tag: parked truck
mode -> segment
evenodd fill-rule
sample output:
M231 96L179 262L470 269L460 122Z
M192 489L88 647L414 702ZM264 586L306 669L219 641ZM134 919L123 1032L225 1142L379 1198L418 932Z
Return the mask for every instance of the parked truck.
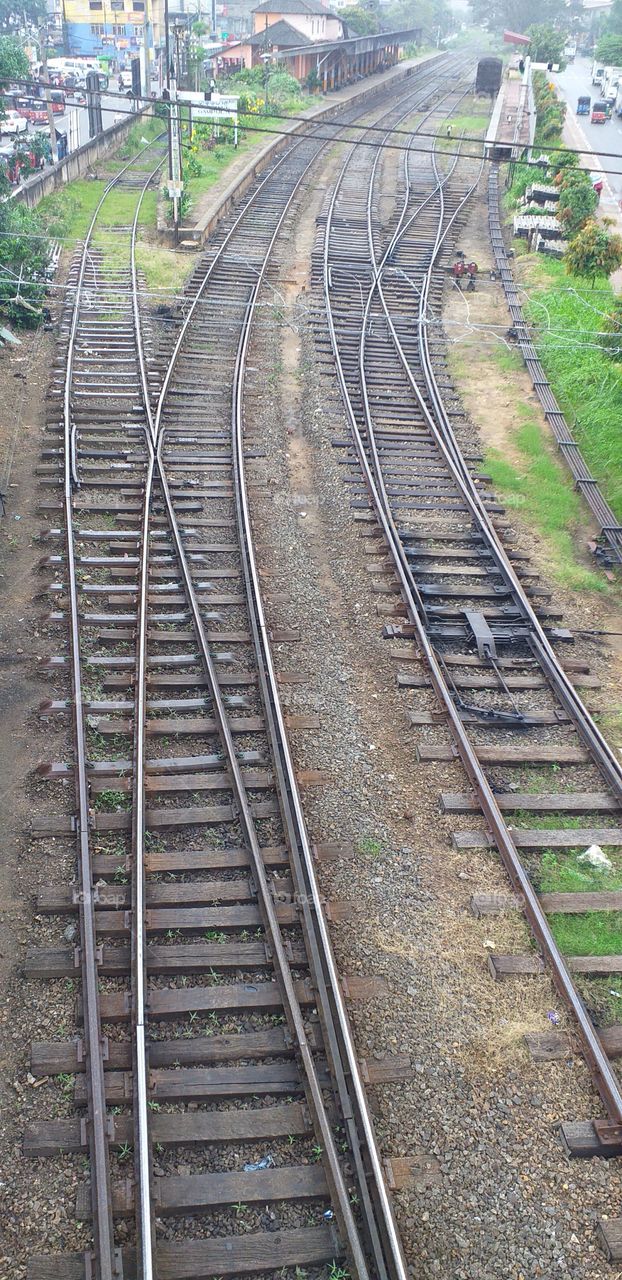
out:
M600 86L605 74L605 69L604 64L595 61L592 63L591 78L592 85L596 85Z
M606 67L604 76L601 85L601 92L604 99L611 104L615 103L617 98L620 82L622 78L622 68L616 67Z

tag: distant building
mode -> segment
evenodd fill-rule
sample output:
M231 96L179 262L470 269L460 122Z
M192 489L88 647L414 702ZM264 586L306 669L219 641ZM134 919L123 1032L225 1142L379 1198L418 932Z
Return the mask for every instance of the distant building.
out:
M284 20L308 39L314 41L336 40L342 38L344 33L342 21L323 4L318 0L266 0L252 10L252 33L256 34L275 24Z
M65 47L69 55L82 56L86 55L107 58L111 61L122 63L137 55L144 38L145 8L146 0L64 0Z
M227 69L249 68L262 64L262 54L275 55L291 48L302 48L318 43L341 40L344 36L344 24L338 16L317 0L265 0L251 13L252 33L249 37L229 46L221 55Z

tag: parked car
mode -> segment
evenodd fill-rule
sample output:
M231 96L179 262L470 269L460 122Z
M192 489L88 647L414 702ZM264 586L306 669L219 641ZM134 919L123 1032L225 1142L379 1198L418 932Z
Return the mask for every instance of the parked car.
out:
M0 129L2 133L11 134L17 134L27 131L28 127L28 120L23 117L18 111L10 109L6 111L4 118L0 123Z

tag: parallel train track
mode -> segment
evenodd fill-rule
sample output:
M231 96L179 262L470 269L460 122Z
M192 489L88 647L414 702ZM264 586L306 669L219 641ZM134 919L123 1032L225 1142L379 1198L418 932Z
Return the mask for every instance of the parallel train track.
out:
M596 842L612 849L622 844L622 768L576 691L584 668L569 657L564 666L555 648L572 638L555 626L556 616L525 558L502 542L494 523L501 511L477 470L477 460L447 368L440 319L442 295L462 212L481 174L478 165L417 153L416 137L404 160L401 209L394 224L383 232L376 219L378 161L352 149L330 197L315 254L315 283L322 291L332 350L349 425L350 491L362 518L377 522L383 539L375 543L377 574L392 582L400 603L387 611L407 618L405 623L384 628L388 638L415 642L395 649L405 666L398 680L404 689L420 690L408 717L417 730L419 760L461 760L472 789L440 797L446 813L484 815L484 828L455 832L456 848L497 847L516 894L480 896L473 906L482 913L522 907L558 989L568 1007L609 1120L562 1126L568 1150L577 1154L619 1154L622 1090L606 1048L617 1044L616 1035L599 1034L570 969L581 971L580 959L561 955L548 914L620 909L622 898L594 875L585 894L538 893L541 870L539 851L579 849ZM535 768L543 775L538 788L529 783ZM600 965L583 971L608 973L606 956ZM537 972L541 960L534 954L530 972ZM555 783L560 765L564 770L561 785ZM448 731L439 745L439 724Z
M98 245L105 195L69 281L75 292L66 319L67 352L49 421L62 446L49 465L62 468L65 528L51 532L65 547L45 560L61 575L52 588L63 601L51 623L70 622L70 652L50 664L71 677L70 697L44 704L47 717L73 712L74 760L44 765L43 777L75 782L78 883L41 893L40 913L79 913L82 1042L34 1044L34 1075L76 1073L75 1101L87 1120L40 1121L25 1137L32 1156L82 1150L90 1157L90 1183L79 1188L78 1216L93 1223L93 1248L83 1253L43 1254L30 1261L29 1278L206 1277L307 1269L310 1276L337 1274L341 1260L358 1280L406 1275L325 922L280 703L252 543L243 434L243 396L247 349L257 302L283 223L325 142L311 130L279 159L220 231L193 276L173 350L158 358L139 301L135 246L141 200L155 174L133 176L131 164L117 177L137 192L133 224L114 230L114 247ZM29 954L29 976L71 976L75 960L67 949L43 948ZM438 94L436 70L421 72L411 92L381 118L419 111ZM185 1154L182 1175L174 1152ZM45 819L40 834L57 829Z

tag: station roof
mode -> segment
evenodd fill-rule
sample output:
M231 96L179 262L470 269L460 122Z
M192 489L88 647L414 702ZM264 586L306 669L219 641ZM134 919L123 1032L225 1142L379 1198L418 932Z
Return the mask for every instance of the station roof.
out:
M421 28L408 29L333 41L318 42L314 41L306 45L299 44L300 52L307 52L312 48L313 52L324 56L334 51L341 51L351 56L372 51L394 45L407 43L421 37ZM274 55L277 59L286 57L297 51L297 47L292 50L285 50Z
M253 8L252 13L258 14L281 13L286 14L333 16L325 6L318 0L264 0L264 2Z

